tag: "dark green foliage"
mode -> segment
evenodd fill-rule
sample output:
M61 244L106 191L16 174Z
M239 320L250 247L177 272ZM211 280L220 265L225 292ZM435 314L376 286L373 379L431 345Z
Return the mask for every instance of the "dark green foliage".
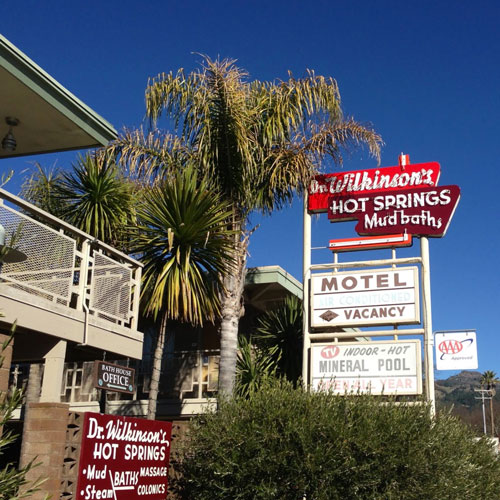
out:
M283 304L274 310L265 313L259 317L256 332L253 338L255 344L264 351L277 367L277 375L282 376L295 383L302 374L302 346L303 342L302 325L303 318L302 303L296 296L289 296L284 300Z
M276 499L304 500L352 500L356 499L385 500L490 500L500 499L500 461L485 440L475 441L472 432L455 418L443 413L432 421L426 405L395 405L370 396L336 396L324 393L307 393L283 381L273 382L247 399L241 398L221 401L218 412L200 416L192 421L189 436L181 444L180 477L173 486L183 499L265 500Z
M276 377L276 364L272 357L269 356L267 351L261 349L255 346L244 336L240 336L238 341L239 347L236 368L236 372L235 391L238 396L249 397L254 392L259 390L265 384L269 377Z
M70 171L64 172L56 191L56 199L60 200L62 207L61 218L97 238L116 247L122 247L125 227L133 221L134 202L132 185L125 179L111 157L101 154L90 154L79 158Z
M248 397L252 392L258 390L270 378L284 378L296 384L301 376L302 366L302 344L303 340L302 327L302 303L297 297L291 296L286 298L280 306L261 315L257 320L257 326L249 341L244 335L239 338L239 347L236 371L235 392L240 396Z

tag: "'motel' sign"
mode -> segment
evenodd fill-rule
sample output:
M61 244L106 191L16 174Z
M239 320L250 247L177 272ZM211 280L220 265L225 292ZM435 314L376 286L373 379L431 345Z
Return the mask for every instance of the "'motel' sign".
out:
M98 500L102 499L127 500L143 499L148 500L164 500L167 494L171 431L171 423L167 422L93 413L87 412L85 416L79 466L76 500Z

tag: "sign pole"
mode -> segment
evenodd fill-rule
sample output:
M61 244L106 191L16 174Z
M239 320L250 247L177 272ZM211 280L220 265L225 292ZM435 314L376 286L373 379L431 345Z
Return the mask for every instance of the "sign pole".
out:
M99 410L101 414L105 414L106 412L106 402L107 398L106 391L105 389L98 389L100 390L99 409Z
M308 374L309 359L308 355L310 346L309 328L310 294L309 290L311 259L311 216L308 211L308 195L307 190L304 196L303 221L303 344L302 371L303 385L307 389L309 379Z
M421 244L422 272L422 294L424 319L423 323L424 329L424 354L425 366L426 388L426 397L430 404L431 411L431 415L435 416L435 396L434 379L433 348L434 344L433 340L432 323L431 294L430 273L429 241L427 237L421 236L420 240Z

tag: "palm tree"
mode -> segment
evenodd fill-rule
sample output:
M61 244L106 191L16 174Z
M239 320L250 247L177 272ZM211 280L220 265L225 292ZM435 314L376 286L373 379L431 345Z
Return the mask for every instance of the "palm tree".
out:
M125 237L125 229L134 219L134 186L124 177L112 158L108 155L98 154L89 154L80 158L70 171L63 172L61 181L55 192L56 198L63 201L62 218L100 240L118 248L126 248Z
M60 218L63 210L64 202L56 195L62 179L62 170L54 164L52 167L45 167L36 161L28 176L24 181L21 187L20 196L29 201L38 207Z
M221 203L205 179L199 180L195 170L188 168L144 191L138 210L138 224L133 230L133 250L143 263L143 308L160 322L154 354L149 394L147 419L155 419L156 407L167 328L167 321L171 319L199 325L206 321L213 321L219 316L219 298L223 289L223 278L231 268L231 234L227 226L227 219L230 215L230 206L226 201Z
M481 378L480 382L481 386L490 392L490 399L489 397L490 405L490 415L491 433L493 437L495 435L493 407L493 398L496 393L496 384L500 382L497 378L496 372L488 370L481 374Z
M43 209L62 219L102 241L120 249L126 249L126 228L134 219L135 196L136 187L125 177L109 155L93 152L79 158L68 171L53 167L52 169L45 169L37 163L29 178L22 185L21 196Z
M138 175L162 175L188 160L194 160L201 171L212 179L222 196L231 203L232 213L227 223L234 231L233 244L236 272L227 273L221 307L221 350L219 391L232 393L235 373L239 317L243 312L242 294L244 285L247 250L250 235L249 216L254 210L268 215L292 200L295 193L303 193L311 178L327 158L337 165L342 163L342 151L366 144L371 154L378 158L381 144L381 137L371 129L342 116L338 86L333 79L316 76L311 70L304 78L296 79L290 73L288 81L268 82L248 81L246 73L235 65L234 60L215 60L205 57L201 68L186 75L182 69L176 73L162 74L150 81L146 91L147 114L154 125L163 114L173 126L173 135L163 135L155 131L146 136L140 131L126 133L111 146L112 154L120 153L120 160Z

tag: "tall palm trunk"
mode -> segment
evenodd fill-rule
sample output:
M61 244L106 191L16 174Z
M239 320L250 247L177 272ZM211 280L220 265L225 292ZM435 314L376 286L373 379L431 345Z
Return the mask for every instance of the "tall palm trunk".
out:
M161 321L157 339L157 342L154 353L152 370L149 391L147 415L147 420L154 420L156 416L157 402L159 390L162 362L164 351L166 332L167 315L163 314Z
M243 295L246 271L247 238L241 239L241 232L236 237L235 247L237 250L237 262L234 271L227 276L224 281L225 291L223 294L221 302L221 335L220 346L221 350L219 372L219 394L231 395L234 388L236 370L239 320L243 312Z

